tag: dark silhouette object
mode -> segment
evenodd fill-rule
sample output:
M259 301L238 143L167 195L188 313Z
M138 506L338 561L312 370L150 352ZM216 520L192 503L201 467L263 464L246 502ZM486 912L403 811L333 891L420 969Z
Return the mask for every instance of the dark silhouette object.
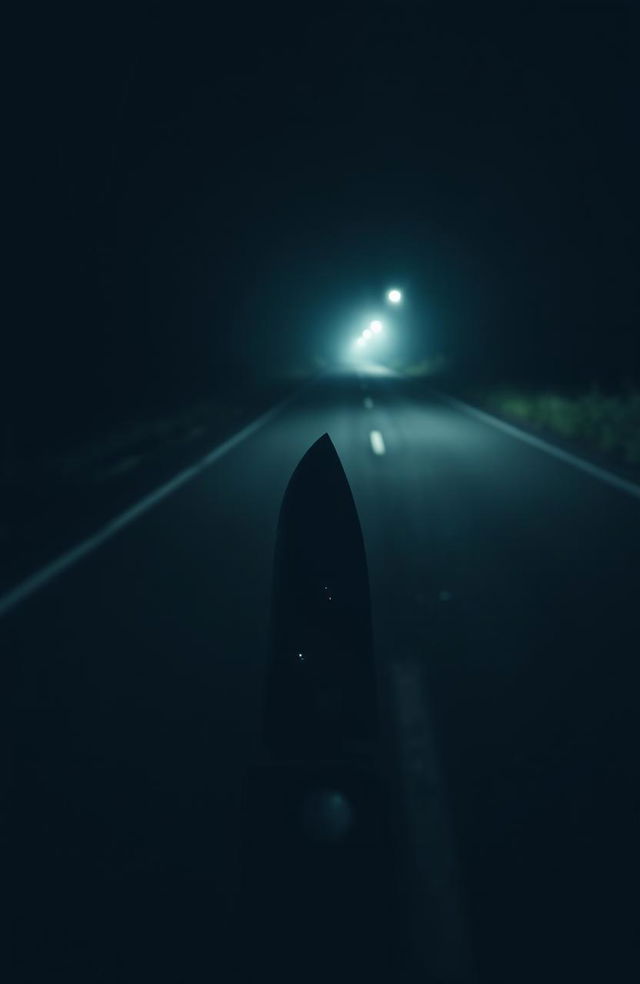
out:
M246 829L240 930L251 953L245 963L249 974L262 972L278 980L365 980L392 979L393 952L390 832L380 745L376 675L373 655L368 575L362 534L348 482L332 442L326 434L307 451L290 480L281 509L276 546L271 635L262 756L248 776L244 812Z

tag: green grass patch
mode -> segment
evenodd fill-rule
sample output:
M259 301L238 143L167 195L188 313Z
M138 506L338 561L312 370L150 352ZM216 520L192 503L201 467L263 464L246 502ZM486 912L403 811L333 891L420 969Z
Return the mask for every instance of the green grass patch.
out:
M587 392L575 394L547 391L528 392L507 388L500 388L489 393L486 398L487 405L501 414L521 421L535 428L551 432L565 439L579 441L601 452L615 456L627 464L634 466L640 465L640 390L616 394L606 394L595 388Z

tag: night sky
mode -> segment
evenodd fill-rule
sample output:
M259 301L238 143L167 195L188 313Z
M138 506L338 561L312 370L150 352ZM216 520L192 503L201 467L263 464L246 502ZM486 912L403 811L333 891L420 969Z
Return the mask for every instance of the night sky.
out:
M81 417L89 430L152 407L178 405L221 386L298 375L335 356L356 316L397 281L409 298L400 355L412 361L442 353L467 376L619 385L638 377L638 192L638 13L631 3L514 4L503 7L349 2L338 6L235 5L203 14L156 5L121 13L108 5L58 8L33 18L13 88L25 160L18 182L21 318L8 393L19 394L25 434L73 431Z

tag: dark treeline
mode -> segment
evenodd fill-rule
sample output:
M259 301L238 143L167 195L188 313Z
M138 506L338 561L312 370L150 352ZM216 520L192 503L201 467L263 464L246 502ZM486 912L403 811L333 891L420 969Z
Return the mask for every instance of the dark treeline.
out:
M19 322L9 336L4 422L24 447L68 440L122 420L211 394L300 373L336 356L356 306L399 277L411 297L397 351L411 361L443 352L465 375L616 386L639 379L638 239L637 15L629 4L565 4L543 14L532 5L487 16L478 9L454 18L423 5L346 5L337 10L189 17L157 6L128 16L85 9L50 12L26 27L24 56L14 81L14 105L21 122L24 165L18 179Z

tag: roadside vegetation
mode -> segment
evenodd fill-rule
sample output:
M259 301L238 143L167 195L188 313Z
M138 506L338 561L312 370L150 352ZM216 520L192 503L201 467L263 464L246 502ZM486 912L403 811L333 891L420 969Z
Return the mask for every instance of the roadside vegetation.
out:
M568 441L575 441L598 452L612 457L629 466L640 466L640 390L632 389L616 394L602 392L596 387L582 393L564 393L560 391L531 391L517 388L501 387L486 392L482 401L487 408L515 421L524 423L534 429L548 432Z
M16 482L32 479L43 481L65 482L89 479L99 481L134 467L159 450L193 441L206 431L216 410L220 413L220 409L203 401L173 414L131 420L102 434L97 434L92 440L72 446L53 449L43 454L25 457L7 455L3 463L3 477L5 481ZM239 411L233 406L227 411L231 417Z
M140 414L111 427L96 428L92 437L83 441L68 441L63 433L56 445L29 454L17 447L7 428L0 458L0 589L67 545L111 518L117 512L189 464L281 399L290 388L290 383L213 394L210 399L197 401L163 412Z

